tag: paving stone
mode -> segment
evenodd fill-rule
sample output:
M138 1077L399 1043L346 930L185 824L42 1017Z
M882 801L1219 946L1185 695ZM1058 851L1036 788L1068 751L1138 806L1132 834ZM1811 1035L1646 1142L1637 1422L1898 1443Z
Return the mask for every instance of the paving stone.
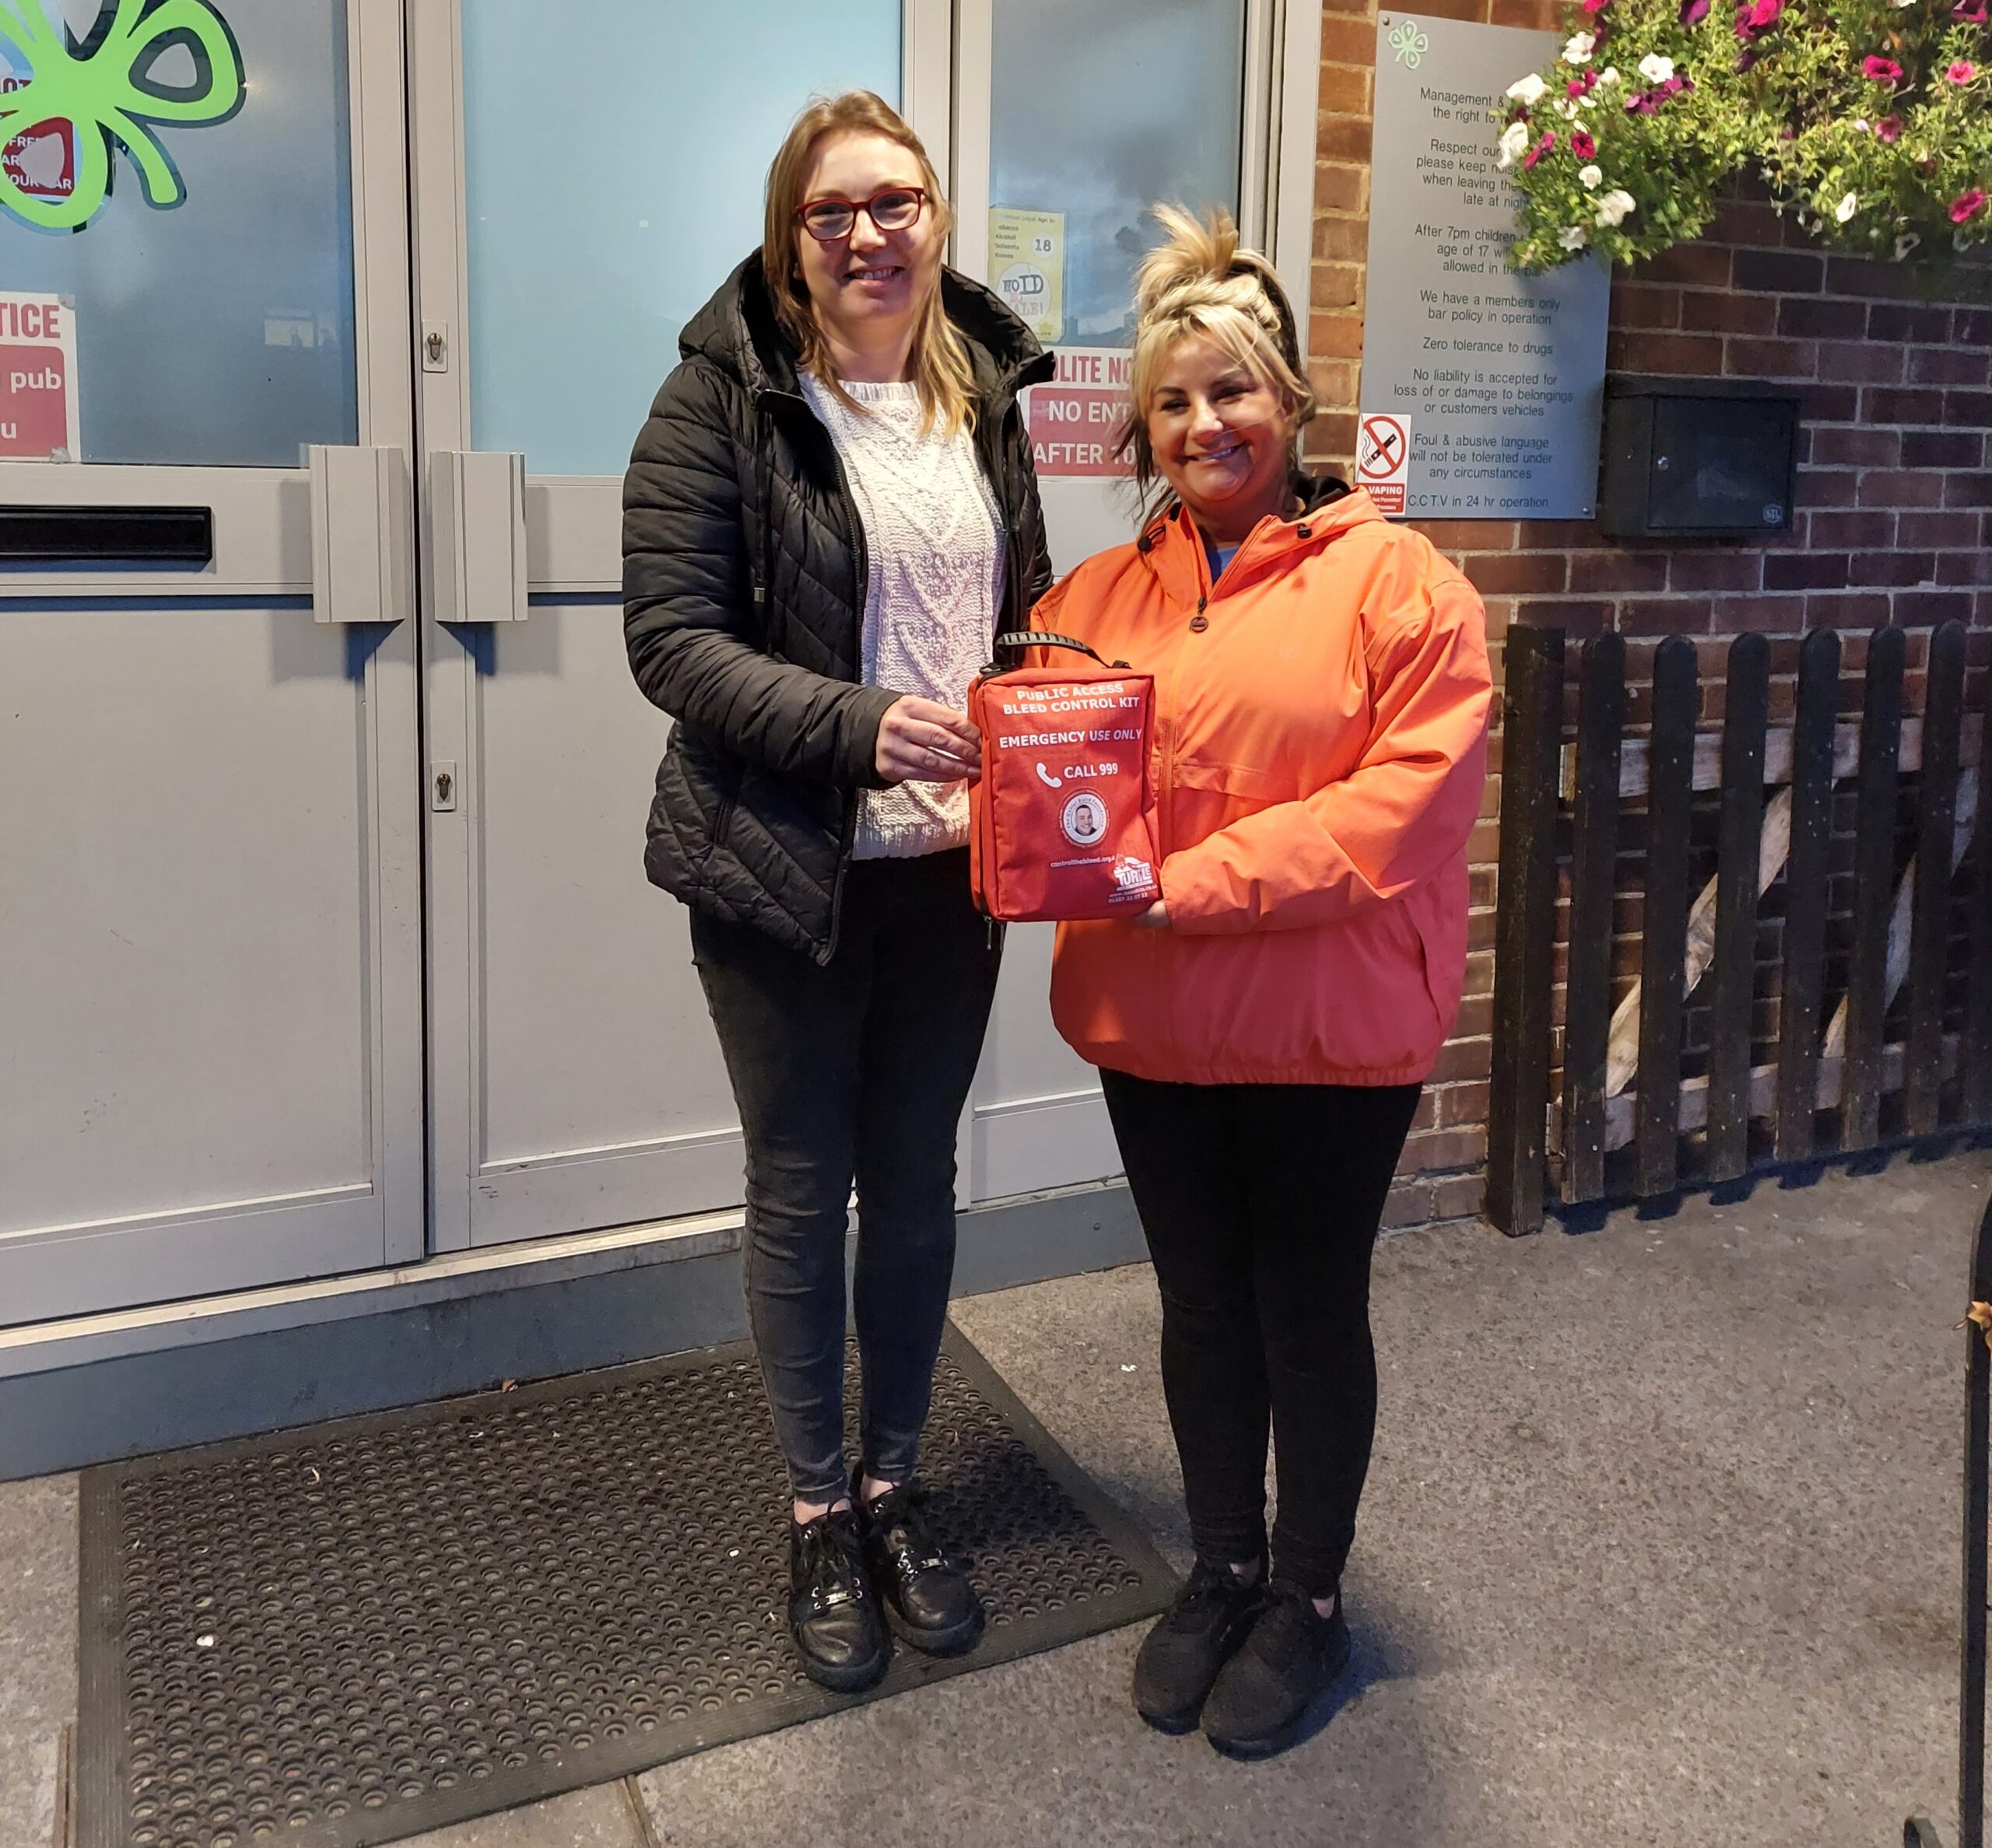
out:
M55 1824L60 1733L76 1712L77 1495L75 1477L65 1476L0 1485L0 1848L51 1848Z
M619 1782L594 1787L409 1839L406 1848L646 1848L640 1823L624 1784Z
M1598 1231L1510 1242L1488 1230L1406 1233L1380 1247L1374 1303L1384 1402L1376 1459L1348 1587L1357 1654L1350 1690L1314 1737L1279 1760L1247 1768L1142 1727L1127 1705L1134 1631L668 1766L640 1780L659 1839L676 1848L762 1848L802 1832L822 1848L944 1841L952 1848L1196 1842L1268 1848L1401 1843L1422 1848L1689 1848L1731 1839L1757 1848L1887 1848L1912 1809L1929 1812L1953 1842L1959 1413L1966 1258L1992 1163L1979 1152L1790 1190L1769 1180L1736 1206L1696 1200L1664 1221L1618 1213ZM1158 1310L1152 1278L1132 1268L980 1297L956 1306L962 1325L1061 1443L1184 1556L1179 1485L1154 1365Z

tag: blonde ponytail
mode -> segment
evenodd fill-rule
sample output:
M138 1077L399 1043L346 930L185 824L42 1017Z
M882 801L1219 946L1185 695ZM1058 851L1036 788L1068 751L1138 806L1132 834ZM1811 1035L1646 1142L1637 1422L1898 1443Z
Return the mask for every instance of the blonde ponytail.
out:
M1135 331L1128 416L1119 434L1117 453L1130 457L1145 521L1155 510L1157 468L1147 432L1147 418L1163 362L1180 340L1192 335L1206 338L1276 391L1292 413L1296 432L1317 412L1317 401L1306 377L1293 312L1271 264L1259 252L1240 249L1237 230L1229 214L1220 205L1201 220L1180 206L1163 204L1152 209L1166 234L1163 242L1144 256L1136 272Z

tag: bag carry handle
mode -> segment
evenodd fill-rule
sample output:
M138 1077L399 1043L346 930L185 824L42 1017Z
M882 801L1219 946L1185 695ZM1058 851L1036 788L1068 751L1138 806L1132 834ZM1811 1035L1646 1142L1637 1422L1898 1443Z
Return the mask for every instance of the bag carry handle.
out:
M1002 633L994 636L993 646L999 656L1005 650L1019 651L1029 647L1057 647L1082 652L1103 666L1121 672L1129 671L1129 664L1124 661L1106 661L1089 645L1075 638L1052 632L1028 631ZM994 661L983 671L985 675L1001 671Z

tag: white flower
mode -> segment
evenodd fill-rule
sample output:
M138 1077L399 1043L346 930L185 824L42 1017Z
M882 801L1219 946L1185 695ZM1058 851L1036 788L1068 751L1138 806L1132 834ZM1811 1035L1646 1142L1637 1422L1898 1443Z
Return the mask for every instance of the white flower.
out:
M1640 74L1649 83L1656 85L1665 82L1675 74L1675 65L1670 58L1654 54L1650 54L1641 59L1637 68Z
M1588 92L1578 100L1580 109L1587 110L1594 109L1597 105L1597 100L1594 94Z
M1557 99L1553 106L1555 113L1566 121L1576 120L1579 112L1576 103L1567 97Z
M1581 66L1588 62L1594 52L1597 41L1594 35L1589 33L1580 33L1568 39L1562 53L1562 61L1575 66Z
M1871 125L1867 119L1857 117L1853 125L1857 132L1865 133L1869 131Z
M1583 248L1587 241L1587 233L1583 226L1569 226L1560 230L1557 234L1557 240L1561 248L1566 251L1575 251Z
M1527 124L1518 121L1510 124L1499 138L1498 166L1505 170L1520 157L1530 145L1531 136Z
M1621 81L1620 74L1615 66L1608 66L1599 73L1598 82L1600 86L1615 85Z
M1622 191L1615 189L1605 194L1596 201L1596 223L1601 226L1616 227L1636 207L1636 202L1632 196Z
M1510 100L1520 102L1527 107L1533 107L1548 91L1548 86L1539 75L1532 72L1510 86L1505 93Z
M1582 184L1587 191L1595 191L1601 183L1603 177L1601 168L1594 163L1587 165L1582 168L1578 176Z
M1899 262L1920 243L1920 236L1913 233L1903 234L1896 238L1894 247L1894 260Z
M1836 223L1845 224L1853 217L1858 209L1859 201L1856 192L1850 191L1842 198L1835 209L1834 216Z

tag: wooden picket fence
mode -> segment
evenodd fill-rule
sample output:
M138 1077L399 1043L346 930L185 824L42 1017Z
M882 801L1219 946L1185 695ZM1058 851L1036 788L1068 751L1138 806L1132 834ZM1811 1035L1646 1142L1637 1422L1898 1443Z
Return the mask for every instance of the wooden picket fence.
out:
M1487 1212L1511 1234L1539 1229L1547 1203L1671 1195L1687 1181L1731 1182L1760 1167L1799 1163L1992 1122L1992 834L1978 793L1992 672L1966 712L1966 632L1955 621L1931 633L1922 713L1904 717L1906 632L1884 627L1869 638L1858 719L1840 718L1841 638L1822 630L1802 643L1791 722L1770 722L1771 648L1760 635L1738 636L1727 654L1720 730L1701 731L1696 647L1678 636L1661 642L1654 660L1650 729L1628 736L1625 643L1615 634L1593 639L1578 661L1574 737L1565 739L1566 643L1561 629L1520 626L1507 636ZM1614 906L1636 885L1643 914L1636 978L1614 998ZM1559 884L1568 879L1561 1060L1554 1058ZM1696 797L1714 824L1714 875L1696 889ZM1832 837L1836 791L1852 793L1851 874ZM1759 964L1759 919L1782 910L1781 947L1773 968ZM1689 1005L1706 1008L1706 1049L1683 1053ZM1628 848L1643 847L1636 882L1622 875ZM1753 1015L1774 1001L1775 1030L1757 1031Z

